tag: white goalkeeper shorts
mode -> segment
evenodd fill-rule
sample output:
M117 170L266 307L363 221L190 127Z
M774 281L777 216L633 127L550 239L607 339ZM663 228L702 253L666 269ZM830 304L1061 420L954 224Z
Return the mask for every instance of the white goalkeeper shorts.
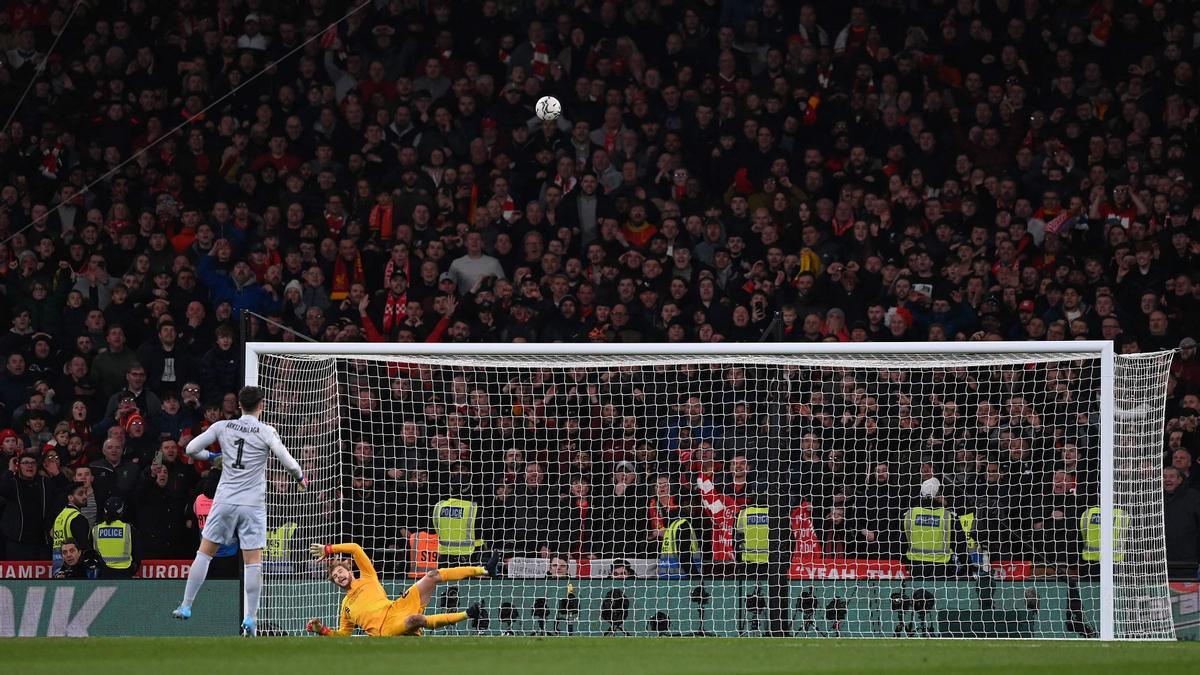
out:
M266 545L267 520L265 507L231 504L227 505L218 503L213 505L202 532L202 536L210 541L224 545L237 544L243 550L263 549Z

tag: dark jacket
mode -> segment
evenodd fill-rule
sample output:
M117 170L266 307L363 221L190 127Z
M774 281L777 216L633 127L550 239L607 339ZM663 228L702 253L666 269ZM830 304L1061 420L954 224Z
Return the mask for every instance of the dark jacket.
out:
M214 345L201 359L200 369L201 391L206 400L218 400L226 393L237 390L239 376L237 351L233 349L223 351Z
M93 490L96 496L97 504L102 506L109 496L116 495L127 501L131 499L140 482L140 475L141 469L137 463L130 461L127 454L116 467L112 466L104 457L90 464L94 477Z
M25 480L12 473L6 472L0 478L0 502L4 511L0 515L0 535L24 544L44 544L49 542L49 530L54 518L62 508L67 482L64 476L60 475L52 478L39 475L29 480Z
M199 426L200 417L193 408L181 405L179 411L173 415L161 410L151 418L151 424L160 438L168 437L178 440L185 430L193 430Z
M177 342L174 348L169 352L165 351L159 343L145 344L139 351L139 358L146 371L147 382L152 383L156 386L171 387L178 390L184 382L196 378L195 358L184 345ZM174 380L167 382L163 382L162 378L167 369L168 359L173 363Z
M1164 520L1166 540L1166 551L1168 562L1200 562L1200 493L1189 488L1179 487L1174 494L1164 494Z
M79 561L73 566L64 564L55 575L55 579L90 579L105 578L108 569L103 560L95 550L90 548L82 551Z
M509 501L518 548L524 548L516 553L537 554L543 545L553 553L564 553L571 540L568 523L567 505L566 501L558 490L549 486L530 487L522 485L516 490L514 495Z
M185 527L185 517L189 495L169 480L165 487L160 487L154 478L144 478L138 494L136 525L139 538L141 558L168 558L185 555L192 541Z

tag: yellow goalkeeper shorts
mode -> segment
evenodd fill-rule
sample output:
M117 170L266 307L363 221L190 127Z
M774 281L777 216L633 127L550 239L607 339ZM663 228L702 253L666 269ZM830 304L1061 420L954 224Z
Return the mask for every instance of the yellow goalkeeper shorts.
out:
M403 594L392 602L385 616L381 629L380 636L420 635L422 630L408 631L406 625L407 618L415 614L423 614L427 604L421 602L420 592L416 589L415 584L407 589Z

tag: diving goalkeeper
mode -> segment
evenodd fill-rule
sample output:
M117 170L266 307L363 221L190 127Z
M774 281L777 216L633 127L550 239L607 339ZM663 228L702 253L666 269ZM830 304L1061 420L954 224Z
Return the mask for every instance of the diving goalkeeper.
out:
M307 631L323 636L350 636L357 626L371 637L421 635L424 628L436 629L479 616L479 604L473 604L464 612L427 615L423 612L432 598L436 584L446 581L456 581L479 576L495 576L499 562L499 552L493 552L485 566L443 568L430 571L395 600L389 599L369 558L357 543L326 545L315 543L310 546L311 553L316 560L328 559L330 581L345 592L340 611L340 626L334 631L315 618L308 620ZM356 579L350 560L330 556L349 553L360 572Z

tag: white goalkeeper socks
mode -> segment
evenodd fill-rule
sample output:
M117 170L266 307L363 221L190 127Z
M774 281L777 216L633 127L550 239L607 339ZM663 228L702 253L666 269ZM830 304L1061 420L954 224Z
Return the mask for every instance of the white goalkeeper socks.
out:
M254 563L244 565L244 588L245 618L255 619L259 603L262 585L262 563Z
M190 568L187 578L182 606L189 608L192 606L194 599L205 580L212 557L198 550L196 556Z

